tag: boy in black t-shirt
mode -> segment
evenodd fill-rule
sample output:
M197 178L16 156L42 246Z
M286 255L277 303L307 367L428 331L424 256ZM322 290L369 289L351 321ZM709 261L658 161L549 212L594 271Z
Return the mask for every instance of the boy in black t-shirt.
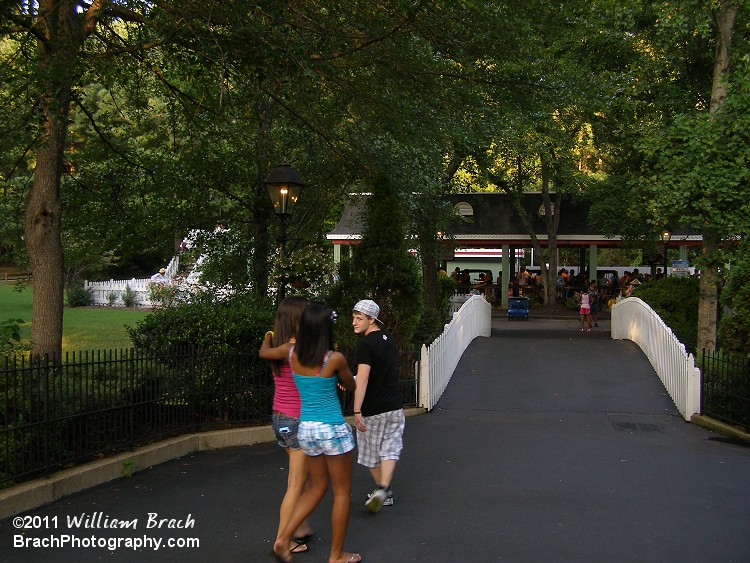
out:
M383 505L393 505L391 482L402 447L402 440L405 420L397 370L397 353L394 337L382 328L382 322L378 319L380 308L373 300L361 300L353 308L352 323L355 334L361 335L358 341L355 356L357 367L357 386L354 398L355 425L357 429L358 463L368 468L377 486L368 497L365 505L371 512L378 512Z

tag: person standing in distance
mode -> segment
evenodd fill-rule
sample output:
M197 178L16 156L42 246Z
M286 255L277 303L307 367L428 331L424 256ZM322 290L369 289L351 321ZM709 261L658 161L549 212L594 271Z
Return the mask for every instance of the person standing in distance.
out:
M166 285L169 281L166 275L166 269L162 267L159 271L150 277L150 281L153 283L157 283L162 285Z
M380 308L373 300L361 300L353 308L352 323L355 334L360 335L355 354L357 384L354 396L354 418L357 431L358 463L368 468L377 487L368 496L365 507L376 514L383 505L393 505L392 478L403 447L403 434L405 423L401 390L399 385L397 369L397 352L394 337L382 328L383 323L379 320Z

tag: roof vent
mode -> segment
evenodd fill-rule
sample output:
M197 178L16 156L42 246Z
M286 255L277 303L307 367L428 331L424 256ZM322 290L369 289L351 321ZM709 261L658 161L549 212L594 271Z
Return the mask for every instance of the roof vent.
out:
M473 207L469 203L465 202L460 202L454 205L454 210L457 215L464 216L473 216L474 214Z

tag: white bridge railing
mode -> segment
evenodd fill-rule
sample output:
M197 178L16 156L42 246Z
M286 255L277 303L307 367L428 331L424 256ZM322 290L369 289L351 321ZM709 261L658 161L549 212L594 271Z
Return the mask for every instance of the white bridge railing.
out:
M429 410L435 406L445 390L462 355L473 339L479 336L489 337L491 332L491 305L481 296L477 295L469 298L454 315L449 324L445 325L445 329L441 335L428 346L423 345L421 351L419 386L420 406Z
M696 368L693 355L688 353L671 330L648 304L637 298L630 297L617 303L611 309L611 335L613 339L628 339L636 343L646 355L683 418L689 422L692 415L700 412L700 387L701 383L700 370Z
M84 288L90 290L92 299L91 305L102 306L108 305L115 307L124 307L123 294L128 288L137 295L134 306L141 308L148 308L152 306L149 296L149 287L151 283L150 278L134 278L129 280L113 280L97 282L84 281ZM174 256L166 268L165 277L169 280L173 279L177 273L179 266L179 256Z

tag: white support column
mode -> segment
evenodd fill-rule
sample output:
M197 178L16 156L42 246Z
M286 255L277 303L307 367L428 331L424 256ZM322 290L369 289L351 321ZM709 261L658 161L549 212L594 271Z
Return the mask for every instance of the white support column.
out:
M428 351L427 346L423 344L420 350L420 363L419 386L419 406L428 410L431 410L432 405L430 403L430 393L431 383L429 377L430 376Z
M511 280L510 263L510 249L509 245L505 244L502 247L502 285L499 289L501 297L501 303L502 307L507 308L508 306L508 299L507 290L508 284Z

